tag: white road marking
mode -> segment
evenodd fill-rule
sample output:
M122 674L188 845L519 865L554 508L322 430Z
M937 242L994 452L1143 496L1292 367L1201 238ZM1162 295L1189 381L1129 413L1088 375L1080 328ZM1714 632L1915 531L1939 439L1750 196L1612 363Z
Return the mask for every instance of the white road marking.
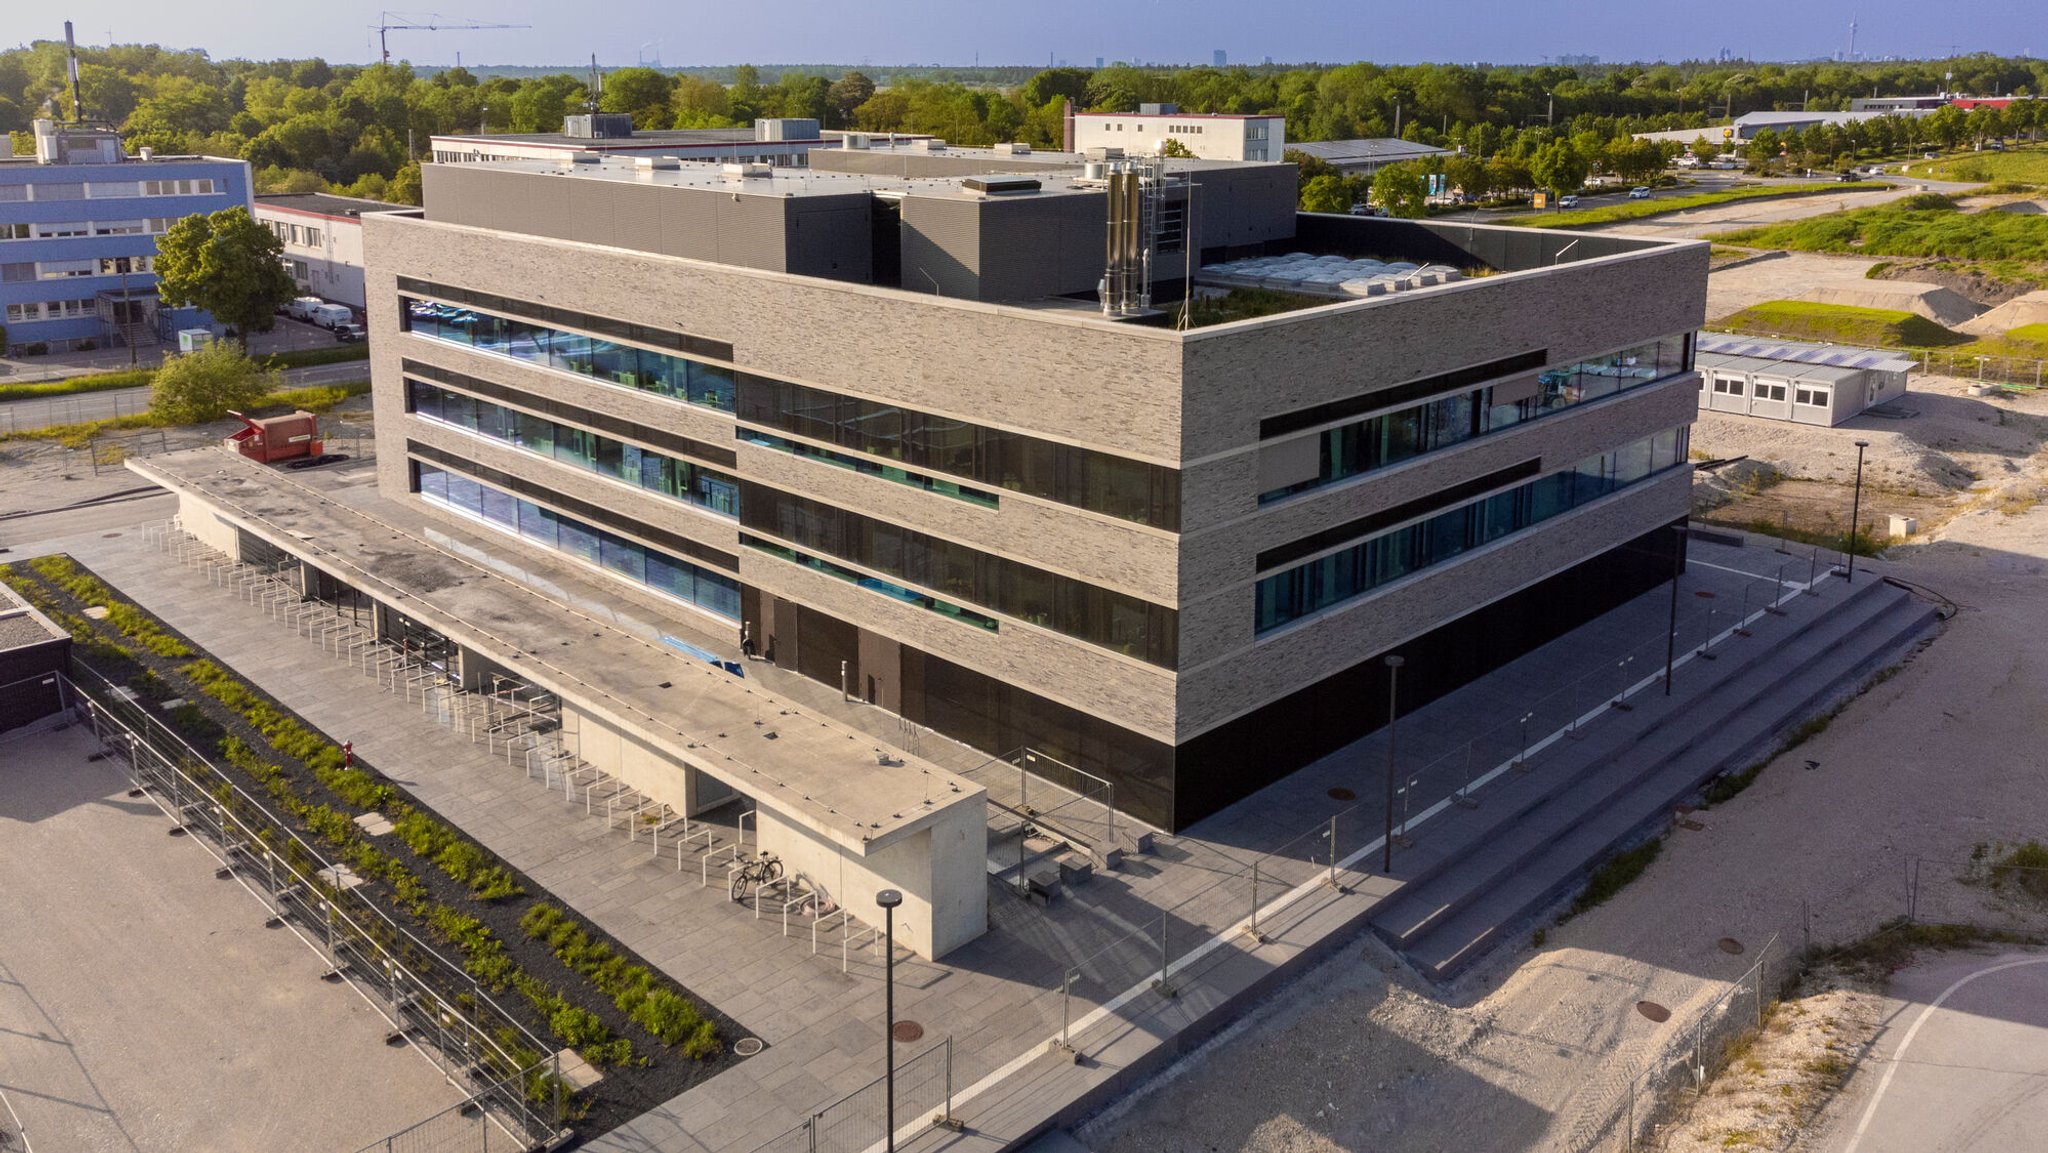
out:
M1959 978L1923 1009L1902 1039L1874 1093L1856 1130L1842 1153L1855 1153L1871 1123L1893 1077L1902 1063L1908 1048L1923 1025L1949 998L1965 986L1981 977L2020 966L2048 963L2048 956L2017 959L1999 963L1976 971Z

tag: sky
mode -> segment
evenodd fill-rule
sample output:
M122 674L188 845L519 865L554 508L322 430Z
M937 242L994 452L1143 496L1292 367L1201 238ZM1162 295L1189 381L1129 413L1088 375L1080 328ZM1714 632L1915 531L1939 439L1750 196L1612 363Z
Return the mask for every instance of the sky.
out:
M1860 0L1692 0L1467 0L1459 4L1345 0L765 0L685 3L668 0L446 0L446 20L531 25L503 30L393 31L391 55L421 64L464 64L575 65L595 53L602 66L827 63L879 68L891 64L1093 64L1094 60L1207 64L1218 48L1233 62L1540 63L1562 55L1594 55L1605 61L1705 59L1724 50L1751 59L1794 60L1844 55L1854 19L1858 57L1931 57L1980 51L2019 55L2048 49L2042 0ZM323 57L334 63L374 61L380 10L347 0L289 4L268 0L77 0L31 7L25 1L11 13L0 36L61 39L63 19L72 19L81 44L149 42L205 50L216 58ZM417 23L436 23L433 12L392 13Z

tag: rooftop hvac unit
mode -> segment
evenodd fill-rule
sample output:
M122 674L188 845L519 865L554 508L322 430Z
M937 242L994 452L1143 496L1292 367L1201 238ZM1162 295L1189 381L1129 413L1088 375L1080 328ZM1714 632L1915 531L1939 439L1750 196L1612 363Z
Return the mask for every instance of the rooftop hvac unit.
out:
M724 163L721 170L723 177L729 180L738 180L752 178L763 178L772 176L772 165L761 162Z
M1178 115L1178 106L1174 103L1141 103L1138 111L1140 115L1156 116L1161 115Z
M669 156L637 157L634 162L636 169L641 171L664 170L680 170L680 158Z
M940 152L945 150L947 146L945 140L937 138L924 138L912 142L911 146L914 151Z
M865 150L870 147L869 138L865 133L842 133L841 140L841 148L851 150Z
M629 138L634 133L630 114L606 113L570 115L564 118L563 135L573 138L586 139L614 139Z
M1099 181L1106 178L1108 171L1108 166L1105 162L1098 160L1093 160L1084 164L1082 168L1082 178L1091 181Z
M961 181L964 189L990 196L1031 194L1040 190L1042 184L1038 179L1027 176L1008 175L969 176Z
M754 121L755 141L762 142L805 140L819 139L819 121L813 118L764 118Z
M1124 158L1124 150L1120 147L1098 146L1087 149L1084 155L1087 160L1097 161L1120 160Z
M1023 142L1007 142L994 144L993 149L996 154L1019 156L1030 155L1032 151L1031 144Z

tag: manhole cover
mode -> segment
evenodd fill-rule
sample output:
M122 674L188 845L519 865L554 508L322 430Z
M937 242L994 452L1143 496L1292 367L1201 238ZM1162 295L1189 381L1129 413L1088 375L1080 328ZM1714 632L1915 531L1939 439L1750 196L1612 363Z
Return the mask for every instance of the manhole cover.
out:
M1709 590L1696 590L1695 596L1702 599L1712 599L1716 597L1716 593Z
M924 1029L920 1023L909 1020L895 1022L892 1033L894 1040L900 1043L906 1043L918 1041L924 1036Z
M103 534L102 539L114 539L124 535L120 532L108 532Z
M1745 950L1744 945L1739 941L1731 937L1723 937L1716 943L1723 952L1733 955L1742 954Z
M1356 795L1353 790L1340 786L1327 789L1327 795L1334 800L1347 802L1354 800Z
M1665 1006L1646 1000L1637 1002L1636 1009L1641 1015L1653 1022L1662 1023L1670 1019L1670 1012Z
M750 1057L758 1054L764 1049L764 1044L760 1039L753 1037L745 1037L734 1043L733 1050L736 1055L742 1057Z
M1706 827L1703 823L1692 819L1683 819L1677 822L1678 827L1690 831L1703 831Z

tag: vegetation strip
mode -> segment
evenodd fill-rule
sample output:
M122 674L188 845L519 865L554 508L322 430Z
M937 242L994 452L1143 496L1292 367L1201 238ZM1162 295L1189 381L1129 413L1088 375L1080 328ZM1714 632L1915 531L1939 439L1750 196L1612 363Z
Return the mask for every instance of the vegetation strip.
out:
M216 753L367 882L353 893L375 889L383 903L410 918L425 934L460 952L463 968L491 993L517 992L542 1031L596 1064L620 1069L683 1068L721 1056L718 1024L681 990L644 964L565 914L557 904L529 898L527 882L485 850L418 806L371 768L353 763L334 743L174 634L67 557L51 556L0 568L0 577L73 634L76 658L128 688L196 746ZM355 821L364 812L380 812L392 820L396 839L448 880L430 883L396 854L379 848ZM576 989L556 988L507 945L507 932L539 944L538 964L559 964ZM640 1091L672 1095L698 1075L679 1071ZM529 1065L545 1055L527 1052L509 1027L498 1040ZM658 1044L640 1052L619 1030L630 1022ZM613 1100L605 1111L613 1125L644 1105ZM71 611L74 605L106 608L103 623ZM224 782L215 799L233 809L239 801ZM287 841L286 857L304 856L296 841ZM221 710L226 726L200 704L202 700ZM160 707L174 696L188 699L174 710ZM610 1077L595 1091L604 1098Z
M1894 186L1883 182L1828 182L1791 185L1756 185L1727 190L1701 193L1680 197L1630 201L1575 211L1504 218L1496 223L1535 228L1569 228L1639 219L1692 209L1748 200L1804 197L1824 194L1887 190Z

